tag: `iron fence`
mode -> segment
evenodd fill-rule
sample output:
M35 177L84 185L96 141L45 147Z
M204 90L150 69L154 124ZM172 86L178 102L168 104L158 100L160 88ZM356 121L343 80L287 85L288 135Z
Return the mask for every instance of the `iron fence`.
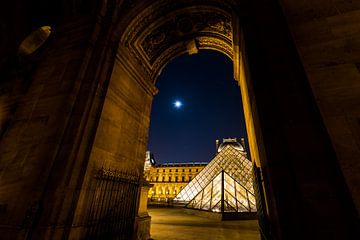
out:
M267 215L266 211L265 200L263 185L263 182L261 173L261 169L254 165L253 167L254 173L254 187L256 199L258 218L259 216L259 227L261 238L261 240L270 240L272 239L270 231L270 226Z
M126 240L130 240L134 231L134 224L136 215L139 186L140 177L136 175L117 171L100 169L95 176L96 187L92 195L90 209L87 224L87 235L86 239L103 239Z

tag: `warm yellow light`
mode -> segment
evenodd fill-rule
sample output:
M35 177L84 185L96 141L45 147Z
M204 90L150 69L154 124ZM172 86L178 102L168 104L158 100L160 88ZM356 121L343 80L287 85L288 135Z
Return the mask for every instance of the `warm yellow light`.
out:
M33 32L24 39L20 45L18 52L23 55L28 55L34 52L43 45L50 35L52 31L51 27L49 26L42 26Z

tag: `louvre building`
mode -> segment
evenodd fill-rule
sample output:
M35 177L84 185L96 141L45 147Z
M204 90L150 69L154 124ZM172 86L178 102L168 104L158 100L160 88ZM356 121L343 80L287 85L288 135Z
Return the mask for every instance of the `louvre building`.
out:
M144 172L144 177L151 185L148 193L148 197L149 203L154 202L165 202L172 201L179 192L208 164L205 162L198 162L176 163L172 163L156 164L153 154L149 151L147 151Z
M253 186L252 163L247 157L244 147L235 139L223 139L223 143L218 147L217 154L201 172L176 196L175 201L186 203L186 207L189 208L221 213L256 213L256 203Z

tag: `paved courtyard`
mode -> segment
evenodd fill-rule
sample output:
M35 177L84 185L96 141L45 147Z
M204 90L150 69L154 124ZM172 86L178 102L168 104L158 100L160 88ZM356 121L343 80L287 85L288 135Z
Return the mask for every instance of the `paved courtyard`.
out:
M188 214L184 213L182 209L176 208L153 208L148 210L152 218L151 231L151 237L155 240L259 240L260 238L257 220L226 221L222 221L222 222L211 219Z

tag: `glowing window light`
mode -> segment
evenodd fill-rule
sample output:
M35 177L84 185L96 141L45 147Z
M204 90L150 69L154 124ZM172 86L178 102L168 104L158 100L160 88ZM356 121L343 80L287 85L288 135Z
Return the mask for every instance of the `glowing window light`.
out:
M175 199L178 200L188 202L188 207L217 212L221 211L220 205L222 192L223 190L225 199L224 203L225 211L245 211L247 212L256 210L254 191L252 184L252 163L245 157L243 153L233 149L229 146L225 146L222 150L189 184L182 189ZM221 173L224 169L224 188L222 191L222 178Z

